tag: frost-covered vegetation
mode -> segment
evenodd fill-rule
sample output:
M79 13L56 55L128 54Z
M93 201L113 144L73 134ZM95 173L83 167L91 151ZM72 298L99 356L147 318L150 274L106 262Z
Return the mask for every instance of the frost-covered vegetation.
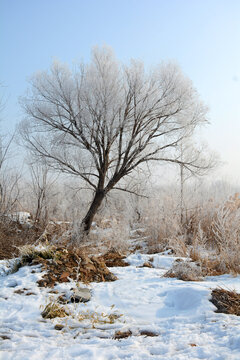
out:
M0 260L1 274L0 296L2 325L0 335L1 348L5 359L25 359L33 355L39 359L52 359L61 358L62 354L69 359L150 359L219 359L220 352L223 359L239 359L240 354L239 341L239 272L240 239L239 233L240 199L236 189L220 184L211 186L190 184L185 190L184 214L182 218L178 185L157 187L153 185L145 190L146 198L139 198L134 195L113 193L102 205L89 234L83 237L79 229L81 210L90 197L85 190L76 190L70 180L65 184L56 179L54 190L60 189L56 196L49 196L43 214L48 213L38 220L34 217L37 202L31 201L30 189L23 186L22 208L14 207L14 215L23 210L32 216L25 216L26 227L23 218L2 216L0 224L1 228L2 258L18 256L16 260ZM75 197L66 196L70 188ZM82 302L87 291L87 299Z
M2 236L1 234L2 251L13 243L12 254L17 254L17 245L49 241L55 244L85 248L93 252L103 252L113 249L126 253L138 250L147 253L154 253L167 250L179 256L186 256L198 263L203 275L229 273L239 273L240 235L239 231L240 211L240 199L236 188L224 183L220 183L211 185L194 183L185 188L184 208L183 215L181 213L178 184L170 186L164 185L160 187L152 185L144 191L146 197L140 198L130 194L113 193L103 203L87 236L83 236L79 225L91 195L85 190L74 188L75 183L65 179L65 183L55 178L54 187L46 196L46 200L43 210L39 212L38 202L30 188L22 186L21 196L13 212L5 213L1 218ZM35 216L36 212L42 214L37 220ZM7 242L6 237L13 238Z

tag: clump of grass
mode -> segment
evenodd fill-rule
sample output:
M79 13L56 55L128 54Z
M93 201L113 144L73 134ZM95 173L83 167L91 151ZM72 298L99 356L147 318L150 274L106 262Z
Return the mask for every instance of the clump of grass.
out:
M58 303L51 301L45 307L41 314L44 319L52 319L57 317L61 317L61 318L65 317L69 315L64 308L65 307L60 306Z
M0 275L2 275L6 276L13 273L17 272L22 265L20 259L16 258L17 259L11 259L7 260L6 267L1 268L0 273Z
M120 331L116 331L114 335L113 339L118 340L132 336L132 334L131 330L126 331L122 331L118 330Z
M146 330L140 330L139 335L140 333L140 336L150 337L154 337L158 336L158 334L152 331Z
M18 246L19 254L19 258L15 259L15 260L11 265L10 270L6 273L8 274L12 274L18 271L21 267L32 263L33 260L37 258L48 259L52 259L58 256L58 252L55 251L55 247L47 244L48 245L43 246L37 245L39 246L31 245L26 245L19 247Z
M22 264L20 260L18 259L16 259L12 265L9 272L6 274L13 274L17 272L22 266Z
M19 252L21 259L21 263L23 264L27 264L32 262L35 258L39 257L45 259L53 259L55 254L55 247L53 246L48 245L44 246L37 246L37 247L33 245L25 245L19 248Z
M56 300L52 299L44 308L41 314L44 319L53 319L59 317L61 318L68 317L80 322L87 322L87 328L95 329L98 325L113 324L120 318L124 315L123 314L119 314L115 312L109 313L98 312L94 310L93 311L87 310L85 311L81 310L79 311L76 306L74 308L60 305ZM110 308L113 309L114 305Z
M165 277L175 277L180 280L187 281L199 281L203 280L203 274L201 266L193 262L189 261L183 261L179 259L179 260L175 261L172 267L164 276Z
M85 311L81 311L81 312L77 314L76 319L81 322L84 321L90 321L91 327L95 329L96 325L113 324L121 317L123 316L122 314L110 313L112 314L99 313L95 311L91 311L87 310Z
M212 297L210 300L217 308L216 312L218 313L222 313L235 315L240 316L240 294L238 293L234 290L233 291L222 289L224 288L219 288L212 290L212 294L211 292Z
M234 273L233 268L228 267L224 259L221 258L221 256L216 257L212 258L200 258L199 261L201 264L202 269L204 274L204 276L217 276L222 275L227 273L231 273L235 274L235 271Z

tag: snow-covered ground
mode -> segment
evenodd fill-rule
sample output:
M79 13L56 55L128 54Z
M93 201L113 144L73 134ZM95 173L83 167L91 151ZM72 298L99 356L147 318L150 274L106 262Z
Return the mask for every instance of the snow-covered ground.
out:
M93 283L88 286L92 292L92 300L85 304L74 304L68 305L71 313L75 315L75 319L67 318L61 318L50 320L44 320L41 315L42 307L52 298L58 296L50 293L50 288L39 288L35 282L42 276L39 266L26 266L20 269L16 274L0 276L0 315L1 319L0 336L6 336L10 338L5 340L0 339L0 359L5 360L49 359L59 360L63 359L100 360L120 359L145 360L151 359L178 360L191 359L240 360L240 317L215 313L215 306L209 301L211 290L219 286L240 291L240 277L233 277L229 275L207 278L201 282L186 282L171 278L163 278L162 275L170 268L174 258L167 255L146 255L136 254L129 257L131 266L120 268L110 268L119 279L114 282ZM110 314L114 312L122 316L113 324L96 324L94 329L88 320L81 322L76 320L77 314L82 312ZM123 331L132 330L132 336L122 340L113 340L113 334L119 330ZM154 268L144 268L138 267L151 257L153 257ZM148 337L138 335L142 330L147 330L157 333L157 337ZM56 287L58 291L69 291L73 284L65 283ZM54 329L55 324L64 324L64 328L60 331ZM18 294L13 291L25 288L23 294ZM4 267L4 260L0 264Z

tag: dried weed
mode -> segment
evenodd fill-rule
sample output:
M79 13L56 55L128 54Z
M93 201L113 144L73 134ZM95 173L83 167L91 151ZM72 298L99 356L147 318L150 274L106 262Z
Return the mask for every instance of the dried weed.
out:
M211 292L212 297L210 301L217 307L216 313L222 313L235 315L240 316L240 294L238 293L234 290L232 291L221 288L219 288L212 290L212 294Z

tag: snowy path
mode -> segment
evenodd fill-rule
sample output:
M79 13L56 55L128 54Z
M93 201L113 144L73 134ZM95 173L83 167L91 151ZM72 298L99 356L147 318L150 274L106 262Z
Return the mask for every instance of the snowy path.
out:
M49 297L48 289L39 289L35 282L42 276L38 267L33 268L36 272L32 273L33 267L24 267L14 274L6 276L0 278L0 314L1 320L0 335L8 336L10 340L0 340L0 360L50 359L59 360L63 359L100 360L128 359L137 360L159 359L170 360L200 359L219 360L240 360L240 317L215 313L213 304L209 301L211 290L218 286L225 286L230 289L235 289L240 292L240 277L223 276L209 278L202 282L186 282L161 277L171 265L173 257L154 255L154 264L159 268L136 268L150 256L131 255L131 266L124 268L114 268L113 272L117 275L119 280L109 283L95 283L90 285L93 293L92 300L86 305L77 305L78 309L109 313L113 304L117 312L124 315L114 324L106 324L97 326L94 330L86 323L80 323L75 320L68 320L63 331L56 331L53 326L58 323L65 323L64 319L42 320L40 305L44 305ZM134 335L126 339L118 340L111 339L116 330L131 330ZM149 337L139 336L140 330L149 330L157 333L158 337ZM58 290L67 290L71 287L70 283L58 285ZM25 294L17 294L13 291L26 288ZM24 295L30 290L37 295Z

